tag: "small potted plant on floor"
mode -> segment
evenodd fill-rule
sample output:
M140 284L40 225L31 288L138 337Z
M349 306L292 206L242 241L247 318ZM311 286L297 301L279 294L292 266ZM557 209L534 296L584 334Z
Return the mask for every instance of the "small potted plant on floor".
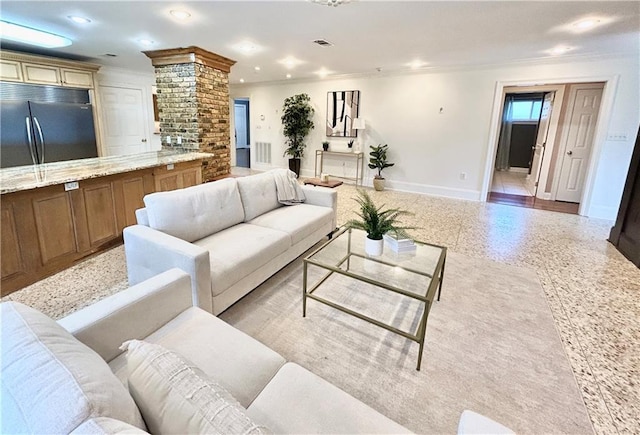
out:
M304 141L306 137L314 127L314 123L311 119L314 113L314 109L310 104L310 98L307 94L303 93L289 97L284 100L283 113L281 118L283 125L283 134L288 139L286 143L287 147L283 155L290 155L289 164L289 168L299 176L300 174L300 160L304 153L305 144Z
M385 184L385 179L381 175L382 170L386 168L394 166L394 163L388 163L387 158L387 150L388 146L386 143L385 145L371 146L370 159L368 166L371 169L377 169L377 173L374 177L373 183L375 191L380 191L384 190Z
M383 248L383 235L390 232L399 235L406 236L406 230L414 229L414 227L401 226L397 218L403 215L410 215L411 213L398 209L389 209L383 210L384 205L377 207L369 195L365 190L358 190L358 197L353 199L360 205L360 212L356 213L360 219L352 219L347 222L346 227L364 230L367 234L365 241L365 252L369 255L376 256L382 254Z
M323 141L322 143L323 149L324 151L328 151L329 149L329 145L331 144L327 141Z

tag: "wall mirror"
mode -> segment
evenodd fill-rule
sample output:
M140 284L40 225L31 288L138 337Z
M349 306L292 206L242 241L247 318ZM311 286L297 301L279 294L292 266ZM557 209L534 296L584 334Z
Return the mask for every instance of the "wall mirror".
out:
M331 137L357 137L357 130L353 128L353 120L358 117L359 109L359 101L360 91L354 90L352 91L340 91L328 92L327 105L327 113L326 136Z

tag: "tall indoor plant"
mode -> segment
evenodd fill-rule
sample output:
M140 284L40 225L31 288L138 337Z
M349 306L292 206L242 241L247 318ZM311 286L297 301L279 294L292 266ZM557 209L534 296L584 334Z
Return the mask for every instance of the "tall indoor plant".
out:
M384 190L385 184L385 180L382 176L381 173L383 169L394 166L394 163L388 163L387 158L387 153L388 145L384 144L386 145L370 146L371 149L369 162L368 167L371 169L377 169L377 173L374 177L373 183L375 191L380 191Z
M363 230L367 233L367 237L365 241L365 252L370 255L381 255L383 247L383 236L387 233L393 233L396 235L407 236L406 230L415 228L401 225L398 220L400 216L406 215L410 215L411 213L396 208L383 210L384 205L377 207L366 190L357 190L358 197L353 199L360 205L360 212L356 213L359 219L351 219L345 224L349 228L354 228Z
M311 119L314 113L314 109L310 104L310 97L305 93L290 96L284 100L283 113L281 119L284 127L283 131L284 135L287 139L286 144L287 147L283 155L290 155L289 164L289 168L299 176L300 174L300 158L303 157L305 145L304 141L306 137L314 127L314 123Z

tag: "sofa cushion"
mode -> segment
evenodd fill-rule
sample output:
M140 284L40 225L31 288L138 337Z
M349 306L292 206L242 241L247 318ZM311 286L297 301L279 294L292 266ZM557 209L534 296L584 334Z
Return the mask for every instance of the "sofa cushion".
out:
M147 195L144 198L149 223L150 227L190 242L197 240L244 221L244 211L235 179L228 178L222 180L167 192L159 192Z
M248 408L248 414L258 423L267 426L276 433L411 433L406 429L323 379L294 363L287 363L283 367Z
M306 204L298 204L298 205L280 208L261 215L248 222L248 223L285 232L290 235L292 246L313 233L324 225L328 225L330 230L332 225L333 217L332 209L325 207Z
M136 435L147 434L149 433L122 421L106 417L96 417L85 421L70 433L73 435L104 435L121 434Z
M265 429L258 426L246 415L246 411L223 387L203 373L200 369L177 354L159 345L136 340L126 342L123 347L127 349L127 359L129 388L139 407L151 433L185 433L256 434L266 433Z
M115 418L140 428L146 428L136 405L126 389L113 374L107 364L99 355L76 339L61 326L45 315L27 306L13 302L2 303L1 312L2 326L1 330L2 400L2 432L7 433L69 433L89 418L102 416Z
M234 328L222 320L199 308L193 306L146 338L146 342L159 344L168 349L176 352L195 364L206 374L213 377L246 408L285 363L284 358L274 351L246 334ZM126 363L119 357L109 363L120 379L127 380Z
M258 269L275 257L284 252L292 245L288 233L260 226L245 224L239 224L197 241L193 243L209 251L212 294L215 297L245 276Z
M237 182L244 209L245 217L245 222L249 221L258 216L269 211L280 207L281 205L278 201L276 189L276 184L272 172L264 172L266 173L237 178Z

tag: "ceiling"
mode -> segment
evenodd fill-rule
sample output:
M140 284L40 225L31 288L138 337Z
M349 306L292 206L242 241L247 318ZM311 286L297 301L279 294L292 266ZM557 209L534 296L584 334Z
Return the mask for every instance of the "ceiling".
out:
M87 60L108 66L152 73L151 62L141 51L191 46L191 44L238 61L230 75L231 84L286 80L287 73L292 79L319 78L318 71L334 76L403 72L412 69L411 62L421 61L412 67L419 69L475 66L530 61L543 62L563 57L614 55L640 55L640 2L512 1L379 1L353 0L336 8L303 0L293 1L24 1L1 0L0 7L1 19L68 37L74 42L71 46L50 50L35 50L29 46L2 41L2 48ZM596 18L601 21L592 29L582 30L572 24L584 18ZM192 16L182 22L168 13L176 9L188 11ZM71 14L91 19L89 24L77 24L68 19ZM324 48L311 42L321 37L334 45ZM561 55L551 54L550 50L559 47L570 48ZM139 42L143 39L153 40L153 45L145 46ZM284 60L292 58L297 61L287 65Z

